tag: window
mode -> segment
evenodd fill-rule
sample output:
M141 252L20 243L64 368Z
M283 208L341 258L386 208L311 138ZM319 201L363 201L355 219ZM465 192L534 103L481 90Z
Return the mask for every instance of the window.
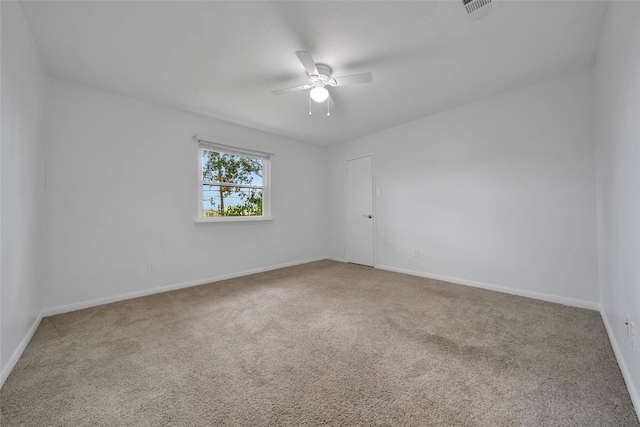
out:
M270 187L269 182L270 160L270 154L211 142L200 137L195 138L200 142L199 157L199 213L198 222L225 222L255 220L270 220Z

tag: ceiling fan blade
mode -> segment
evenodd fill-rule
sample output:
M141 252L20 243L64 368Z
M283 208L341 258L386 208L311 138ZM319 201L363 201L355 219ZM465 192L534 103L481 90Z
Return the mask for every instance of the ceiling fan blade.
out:
M311 76L318 76L319 74L314 61L309 52L305 51L297 51L296 54L303 65L307 72Z
M363 73L352 75L332 78L330 82L331 86L342 86L356 84L368 83L372 82L372 74L369 72Z
M279 95L292 92L302 91L310 88L311 86L307 84L303 85L300 85L288 88L277 90L270 92L274 95Z

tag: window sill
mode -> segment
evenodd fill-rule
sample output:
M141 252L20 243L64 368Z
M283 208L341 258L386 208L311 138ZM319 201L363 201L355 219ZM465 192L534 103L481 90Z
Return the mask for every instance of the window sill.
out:
M256 217L228 217L223 219L197 219L195 222L195 226L214 226L219 225L242 224L270 223L273 222L272 218Z

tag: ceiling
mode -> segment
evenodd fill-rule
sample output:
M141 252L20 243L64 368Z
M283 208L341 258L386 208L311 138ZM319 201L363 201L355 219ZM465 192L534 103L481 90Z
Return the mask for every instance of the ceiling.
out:
M305 142L328 145L347 141L593 63L607 3L596 1L494 1L495 11L479 21L470 22L459 1L425 2L374 1L276 2L231 2L141 1L137 2L91 1L30 1L21 3L50 75L161 104L185 109ZM296 55L295 50L309 50L316 62L328 64L336 76L372 71L373 83L330 89L333 102L330 118L326 116L326 107L315 103L310 117L308 92L271 95L273 90L307 83L308 78Z

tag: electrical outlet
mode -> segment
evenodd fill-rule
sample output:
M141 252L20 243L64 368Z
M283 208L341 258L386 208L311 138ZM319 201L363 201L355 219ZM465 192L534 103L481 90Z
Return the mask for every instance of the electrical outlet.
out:
M420 253L419 249L415 249L417 250L414 250L413 257L415 258L419 258L420 254Z
M147 271L150 272L155 272L157 268L156 265L157 264L153 261L148 261L147 264Z
M627 314L625 323L627 330L626 329L628 343L631 348L634 352L637 350L637 341L635 324L634 323L630 316L630 315Z

